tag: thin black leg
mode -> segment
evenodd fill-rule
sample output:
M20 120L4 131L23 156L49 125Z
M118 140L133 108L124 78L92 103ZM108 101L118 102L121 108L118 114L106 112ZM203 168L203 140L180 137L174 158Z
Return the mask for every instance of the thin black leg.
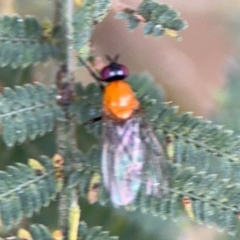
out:
M81 63L88 71L95 80L99 86L102 91L103 91L104 87L104 86L101 82L102 80L89 66L79 55L78 58L78 59Z
M82 64L88 71L95 80L99 86L102 91L104 90L104 86L101 82L102 80L89 66L79 55L78 58L78 59ZM87 121L88 122L83 123L83 125L87 125L98 121L102 120L102 116L98 116L100 117L96 117Z
M91 119L84 123L82 124L85 125L86 125L97 122L97 121L101 121L102 120L102 116L98 116L100 117L96 117Z

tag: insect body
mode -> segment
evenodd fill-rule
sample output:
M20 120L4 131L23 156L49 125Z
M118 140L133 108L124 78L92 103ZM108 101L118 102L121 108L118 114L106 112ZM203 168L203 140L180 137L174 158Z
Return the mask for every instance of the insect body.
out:
M166 159L161 146L155 137L147 129L147 125L143 119L141 112L141 107L139 102L129 84L124 80L128 75L128 71L125 66L117 63L118 56L113 59L107 56L110 64L102 69L101 74L101 78L97 78L103 90L102 129L102 168L104 185L110 194L111 201L116 205L127 205L133 202L138 193L144 178L146 181L156 183L156 181L148 181L152 176L156 179L162 180L162 184L166 179L163 178L163 170L161 167L161 158ZM160 196L161 192L155 190L156 186L151 186L146 189L147 194L156 193ZM80 61L88 68L92 76L96 76L85 62L80 57ZM151 147L158 153L148 153ZM152 146L147 148L144 138ZM102 81L108 84L105 86L101 85ZM148 167L148 164L154 164L154 167Z
M140 105L128 83L124 81L120 80L114 80L116 81L110 83L105 87L104 94L103 107L104 105L104 113L116 119L116 120L123 121L131 117L136 109L140 109L139 108Z

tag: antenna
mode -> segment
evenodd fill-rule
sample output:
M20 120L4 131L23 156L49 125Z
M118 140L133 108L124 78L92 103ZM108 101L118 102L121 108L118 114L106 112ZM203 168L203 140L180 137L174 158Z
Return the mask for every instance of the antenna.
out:
M114 58L114 62L117 62L120 56L119 52L118 54L116 54Z
M105 55L106 59L111 63L114 61L109 55Z
M105 55L106 59L111 63L116 63L118 60L120 56L120 54L116 54L114 58L112 58L108 55Z

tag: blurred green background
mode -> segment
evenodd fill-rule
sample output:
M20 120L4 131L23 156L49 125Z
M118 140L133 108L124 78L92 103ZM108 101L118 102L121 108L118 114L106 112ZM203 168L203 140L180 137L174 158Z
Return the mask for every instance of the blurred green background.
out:
M239 69L240 63L238 59L240 52L240 0L193 0L189 1L171 0L165 0L164 3L169 4L180 11L183 18L189 23L189 28L180 34L184 40L179 42L168 37L160 39L143 36L140 27L131 34L126 29L124 21L114 19L115 12L111 11L105 20L96 27L93 36L93 43L96 48L96 52L102 57L106 54L113 55L117 53L121 54L120 61L128 66L131 72L141 73L148 70L164 90L166 97L166 101L170 101L179 106L181 111L191 111L196 115L200 115L213 120L239 132L240 128L238 124L240 117L239 105L240 73ZM174 219L166 220L146 214L127 212L101 207L96 204L90 206L83 198L81 202L82 214L82 220L86 221L90 226L101 225L113 235L119 235L121 239L137 239L142 240L146 239L173 240L215 240L240 239L240 236L231 237L224 233L220 233L214 228L209 228L192 223L184 216L180 217L175 224ZM51 157L56 151L55 135L52 133L36 140L8 149L0 141L0 161L1 169L14 162L25 162L29 158L37 158L40 154L45 154ZM11 69L7 67L0 69L0 83L4 86L11 86L28 82L38 81L49 86L53 84L56 71L56 65L52 60L46 63L24 69ZM26 0L1 0L0 5L1 14L36 15L40 20L47 19L54 20L55 8L55 1L44 0L40 1ZM47 208L42 209L41 213L35 215L31 222L43 223L54 229L57 225L57 203L53 203ZM85 69L76 69L76 80L88 83L92 79ZM132 7L139 5L140 1L135 0L124 1ZM119 1L115 0L111 2L115 7ZM25 224L31 220L26 220Z

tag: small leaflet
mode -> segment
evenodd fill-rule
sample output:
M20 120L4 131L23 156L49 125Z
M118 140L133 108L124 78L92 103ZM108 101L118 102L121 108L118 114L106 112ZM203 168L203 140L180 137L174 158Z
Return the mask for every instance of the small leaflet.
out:
M55 170L55 179L57 183L57 192L60 192L62 189L63 188L64 174L63 168L64 164L64 160L62 156L60 154L56 153L53 157L52 159L52 163Z
M182 40L180 36L176 30L172 30L172 29L165 28L164 31L165 35L169 36L170 37L174 38L178 40Z
M175 155L174 146L174 136L171 134L167 134L166 139L166 152L168 159L170 159L173 163L174 159L174 153Z
M92 176L90 180L89 186L87 194L87 198L89 203L92 204L93 204L98 201L99 193L99 187L101 180L101 175L99 173L95 172Z
M28 159L28 166L34 170L37 176L39 176L43 175L46 171L45 167L37 160L33 159Z
M32 236L31 236L30 232L29 232L26 230L22 228L20 229L19 229L17 233L17 237L22 240L33 240Z
M74 0L76 6L77 5L78 6L82 6L83 4L83 0Z
M55 230L52 234L52 239L55 240L63 240L64 238L63 234L61 230Z
M42 32L42 38L45 40L50 40L52 36L52 32L53 28L51 21L47 19L44 19L41 24Z
M192 206L192 202L190 198L186 196L185 195L182 199L183 206L186 212L186 213L191 220L195 220L195 216L193 212Z

